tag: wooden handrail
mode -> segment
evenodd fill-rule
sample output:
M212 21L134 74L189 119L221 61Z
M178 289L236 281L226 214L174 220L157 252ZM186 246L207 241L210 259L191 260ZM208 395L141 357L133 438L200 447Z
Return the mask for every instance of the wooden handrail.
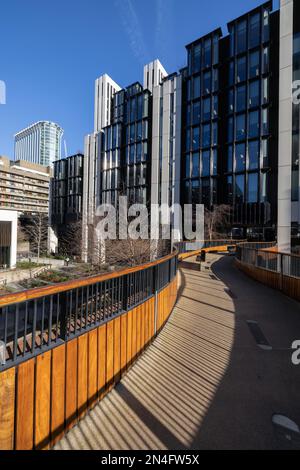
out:
M275 245L272 250L272 248L254 248L242 246L246 244L248 245L252 244L250 243L257 244L257 242L242 242L237 245L246 249L250 249L254 250L258 252L270 253L278 255L282 255L291 257L300 258L300 256L299 254L289 253L278 251L274 251Z
M57 294L65 292L74 289L113 279L154 267L174 258L178 255L177 249L175 252L158 260L118 271L107 274L103 274L95 276L64 282L54 286L47 286L14 293L0 296L0 308L9 306L10 305L36 299L45 296Z

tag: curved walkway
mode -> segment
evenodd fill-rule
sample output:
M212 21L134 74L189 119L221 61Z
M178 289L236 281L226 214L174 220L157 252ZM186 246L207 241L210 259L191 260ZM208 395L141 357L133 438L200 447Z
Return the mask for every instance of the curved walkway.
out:
M181 270L181 289L178 302L168 323L154 343L143 355L114 390L56 445L56 449L84 449L107 450L146 449L255 449L300 448L300 443L295 439L289 440L272 426L272 414L281 413L300 423L300 367L293 366L291 360L291 343L300 337L300 304L248 278L233 266L233 258L210 255L207 260L212 262L211 268L201 272L185 268ZM246 321L257 321L261 332L272 347L272 351L259 348Z

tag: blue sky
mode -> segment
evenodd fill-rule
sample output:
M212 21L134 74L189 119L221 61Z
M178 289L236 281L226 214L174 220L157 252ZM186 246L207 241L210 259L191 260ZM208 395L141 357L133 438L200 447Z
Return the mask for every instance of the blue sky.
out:
M93 131L94 80L103 73L108 73L120 86L126 86L136 81L142 81L142 65L158 57L170 74L186 64L185 45L219 26L226 32L226 23L262 3L262 0L51 0L45 2L39 0L1 0L0 13L1 17L0 40L0 80L6 81L7 93L7 105L0 105L0 154L13 157L13 134L37 120L50 120L62 125L69 155L83 149L84 135ZM277 8L278 0L273 3Z

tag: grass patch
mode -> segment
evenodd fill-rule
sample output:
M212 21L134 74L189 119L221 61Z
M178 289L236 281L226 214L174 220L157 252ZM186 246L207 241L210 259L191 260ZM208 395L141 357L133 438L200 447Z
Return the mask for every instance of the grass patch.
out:
M39 279L43 281L56 284L66 282L73 279L74 277L58 271L46 271L38 276L38 280Z
M21 261L16 263L18 264L16 265L17 269L26 270L32 269L44 266L41 264L29 261Z

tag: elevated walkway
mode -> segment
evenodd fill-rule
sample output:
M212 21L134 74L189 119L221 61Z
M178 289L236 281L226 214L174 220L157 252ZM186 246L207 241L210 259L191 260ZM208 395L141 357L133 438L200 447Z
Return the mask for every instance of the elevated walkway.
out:
M272 425L272 414L281 413L300 424L300 367L293 366L291 345L296 339L300 339L300 307L299 303L247 277L236 268L232 258L209 255L207 269L196 271L185 268L180 270L181 284L177 303L171 317L162 332L112 391L56 445L56 449L116 450L137 449L299 449L300 443L295 435L287 437ZM256 322L259 334L253 334L248 322ZM262 348L262 336L268 344L269 348Z

